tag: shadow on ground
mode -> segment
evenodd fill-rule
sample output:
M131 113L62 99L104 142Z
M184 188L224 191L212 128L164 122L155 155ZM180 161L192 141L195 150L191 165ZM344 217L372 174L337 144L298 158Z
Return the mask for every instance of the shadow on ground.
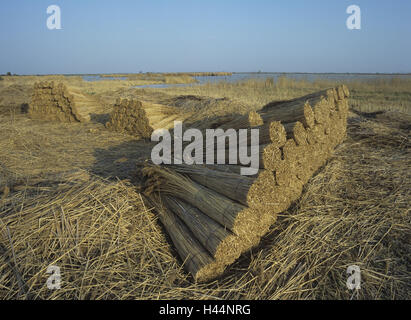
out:
M90 114L91 121L97 123L99 123L105 125L110 119L110 114L108 113L104 114Z
M106 149L98 148L93 152L96 159L96 162L90 170L94 174L102 177L106 179L117 179L135 181L136 166L136 162L151 158L151 153L152 143L144 140L139 140L137 141L129 141L113 147L110 147Z

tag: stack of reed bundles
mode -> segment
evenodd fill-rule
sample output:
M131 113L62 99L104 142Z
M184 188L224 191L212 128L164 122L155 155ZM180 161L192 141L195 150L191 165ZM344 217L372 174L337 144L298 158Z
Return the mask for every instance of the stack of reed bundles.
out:
M111 114L109 122L106 123L106 127L114 131L125 133L135 136L146 138L150 138L153 132L158 129L171 129L174 125L174 121L180 121L182 122L192 115L188 112L184 112L179 108L171 106L136 100L128 99L118 99L115 104L113 112Z
M106 127L111 130L139 137L150 138L153 132L158 129L171 130L174 126L175 121L184 122L184 125L202 130L218 128L229 122L231 127L237 129L247 127L251 127L262 125L263 121L260 115L255 112L248 112L244 117L240 112L246 109L246 105L224 98L218 99L207 97L188 95L165 99L162 103L156 103L133 99L118 99L115 103L114 108L110 116L110 120L106 123ZM217 115L226 112L227 109L236 111L231 115Z
M278 214L286 210L301 195L303 187L318 169L325 164L335 147L345 140L348 108L349 91L345 85L314 93L294 100L268 104L257 113L264 122L256 127L260 129L260 170L255 176L242 176L240 165L200 164L192 165L178 164L158 166L145 162L140 164L143 178L143 192L147 199L157 210L161 221L172 240L187 271L191 273L196 281L206 281L217 277L244 252L258 244L261 238L275 222ZM242 120L237 118L225 123L221 128L244 126L243 129L252 129L247 123L249 116L245 115Z
M52 82L43 82L35 83L30 103L28 107L28 114L31 119L50 120L65 122L90 122L92 114L101 112L102 107L102 103L96 98L81 92L77 89L69 88L63 83L56 83Z

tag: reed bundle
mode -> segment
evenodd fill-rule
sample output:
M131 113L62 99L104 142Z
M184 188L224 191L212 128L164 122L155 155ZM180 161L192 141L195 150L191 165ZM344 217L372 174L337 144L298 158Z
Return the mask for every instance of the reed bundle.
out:
M201 130L206 129L213 129L222 126L226 123L240 121L237 125L230 126L233 128L241 126L241 120L247 125L255 126L262 123L261 117L254 112L249 112L249 107L244 103L226 98L215 98L202 96L188 95L183 95L162 100L161 103L179 108L184 112L187 112L191 114L189 118L185 121L191 126ZM227 114L227 110L229 110L230 114Z
M236 117L232 120L221 125L220 128L224 130L229 129L235 129L235 130L247 128L251 127L255 127L263 125L263 120L260 115L256 112L252 111L247 114L243 116L238 116Z
M185 268L199 281L204 281L217 276L243 252L256 245L274 222L278 214L285 210L300 197L303 187L318 169L325 164L335 147L345 139L346 131L349 91L344 85L289 101L271 103L256 113L265 121L256 126L260 131L259 164L262 169L255 176L241 176L241 166L224 164L171 165L157 166L144 162L141 172L143 176L143 192L148 199L155 199L154 206L164 210L184 225L186 229L179 228L180 238L174 237L173 241L182 260L185 261L196 255L198 244L209 257L197 263L190 262ZM224 124L222 128L229 128L229 123L234 124L237 129L252 129L247 116L242 116ZM187 250L185 242L196 240L194 251ZM220 151L217 147L211 151L216 154ZM229 154L224 150L227 164ZM170 226L167 232L174 232Z
M185 110L186 111L197 111L204 112L220 110L228 107L232 110L246 110L246 106L239 102L231 100L227 98L215 98L203 96L191 95L182 95L180 96L174 97L166 99L161 102L167 105L174 106Z

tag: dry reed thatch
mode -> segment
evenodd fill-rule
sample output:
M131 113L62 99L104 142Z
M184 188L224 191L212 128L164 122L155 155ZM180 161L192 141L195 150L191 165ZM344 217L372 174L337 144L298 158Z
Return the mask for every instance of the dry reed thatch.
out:
M187 268L198 281L210 280L209 274L219 275L216 270L224 270L224 266L234 262L226 256L234 259L257 243L275 221L277 215L287 209L301 194L304 185L327 160L336 146L345 139L348 108L348 89L343 86L308 95L294 100L269 104L258 113L265 122L257 123L262 133L262 141L269 144L260 145L260 165L263 169L254 177L245 177L239 174L237 165L231 169L226 165L218 169L208 166L169 165L165 168L143 163L142 174L145 178L143 189L147 197L156 197L155 205L160 202L169 215L178 215L181 219L181 213L193 212L204 219L210 218L222 227L232 232L237 236L231 246L239 249L233 256L229 254L231 250L227 248L223 255L213 256L214 260L205 265L191 264ZM184 242L191 236L198 240L197 234L203 234L204 230L197 232L198 219L193 221L185 217L182 221L192 233L185 232ZM238 128L251 128L249 114L233 120L221 127L228 128L232 125ZM174 243L183 261L196 254L189 252L184 244L184 251L178 249L182 244L174 237ZM207 236L201 238L214 238L214 228L210 228ZM184 210L184 205L177 206L174 201L181 201L188 204L189 208ZM204 252L213 252L215 245L211 248L203 248ZM211 152L217 154L220 149L216 148ZM204 247L204 241L197 241ZM161 199L167 195L166 201ZM211 268L212 272L205 272Z
M167 98L163 100L164 104L177 107L183 109L187 111L210 112L211 110L216 111L214 110L230 107L230 110L236 111L240 109L245 110L244 105L236 101L231 100L227 98L215 98L203 96L193 95L182 95L180 96Z
M262 118L261 117L257 112L253 111L252 111L247 114L243 116L238 116L234 119L219 126L219 128L226 130L227 129L235 129L235 130L247 128L260 126L264 123Z
M26 107L30 101L30 97L32 93L32 86L24 84L12 84L10 85L0 86L0 115L10 113L20 113L21 111L25 111Z
M306 186L303 195L288 211L281 215L258 247L244 254L217 280L205 283L195 283L181 267L181 262L176 259L177 253L169 244L157 221L159 214L143 204L133 185L120 181L109 181L91 175L89 179L58 178L55 184L51 176L48 183L29 189L13 191L0 202L0 272L3 276L0 287L0 297L7 299L220 299L225 300L254 299L410 299L409 283L411 279L407 257L410 246L410 152L411 148L409 130L399 122L382 120L382 114L377 117L356 116L349 121L348 139L336 149L329 162ZM362 289L354 293L346 287L347 267L353 263L361 267ZM63 284L61 290L49 290L45 284L49 275L45 272L52 263L61 267ZM31 138L30 126L24 132L21 126L33 125L32 121L16 123L20 129L13 137ZM10 144L2 143L5 154L17 140L13 140ZM65 130L59 130L56 124L54 129L64 137ZM21 149L21 153L32 153L32 149Z
M106 127L115 131L146 138L150 138L154 130L161 129L171 129L174 125L174 121L183 121L191 116L191 113L187 112L182 112L182 110L176 107L169 106L142 101L123 99L117 99L114 109L110 117L110 121L106 123Z
M161 103L164 104L177 107L185 112L189 112L191 116L185 122L192 127L203 129L216 128L228 122L236 120L240 118L244 115L249 114L250 123L257 123L262 122L255 113L250 113L250 108L245 104L236 100L225 98L217 98L195 95L181 95L183 96L171 97L161 99Z
M62 83L48 82L43 82L35 83L30 103L28 109L28 114L32 119L49 120L55 120L63 122L89 122L91 119L91 114L96 113L101 109L102 104L98 99L83 93L73 88L68 87Z

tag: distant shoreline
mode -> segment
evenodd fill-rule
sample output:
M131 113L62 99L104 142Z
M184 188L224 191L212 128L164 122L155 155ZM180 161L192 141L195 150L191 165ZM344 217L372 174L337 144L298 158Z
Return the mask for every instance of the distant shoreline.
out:
M368 73L330 72L247 72L241 71L243 72L232 72L231 71L232 75L237 74L255 74L268 75L272 74L281 75L293 74L308 75L361 75L384 76L411 76L411 73ZM109 77L112 76L128 75L151 74L190 74L190 72L177 72L173 73L165 72L164 73L158 72L146 72L144 73L83 73L67 74L63 73L49 74L14 74L11 76L56 76L60 75L65 76L98 76L105 75ZM211 76L223 76L221 75L208 75ZM7 76L4 74L0 74L2 76ZM232 76L230 75L223 75L226 76ZM208 73L207 71L203 73Z
M341 72L233 72L233 74L292 74L313 75L386 75L390 76L395 75L404 75L406 76L411 75L411 73L351 73L345 72L347 73Z

